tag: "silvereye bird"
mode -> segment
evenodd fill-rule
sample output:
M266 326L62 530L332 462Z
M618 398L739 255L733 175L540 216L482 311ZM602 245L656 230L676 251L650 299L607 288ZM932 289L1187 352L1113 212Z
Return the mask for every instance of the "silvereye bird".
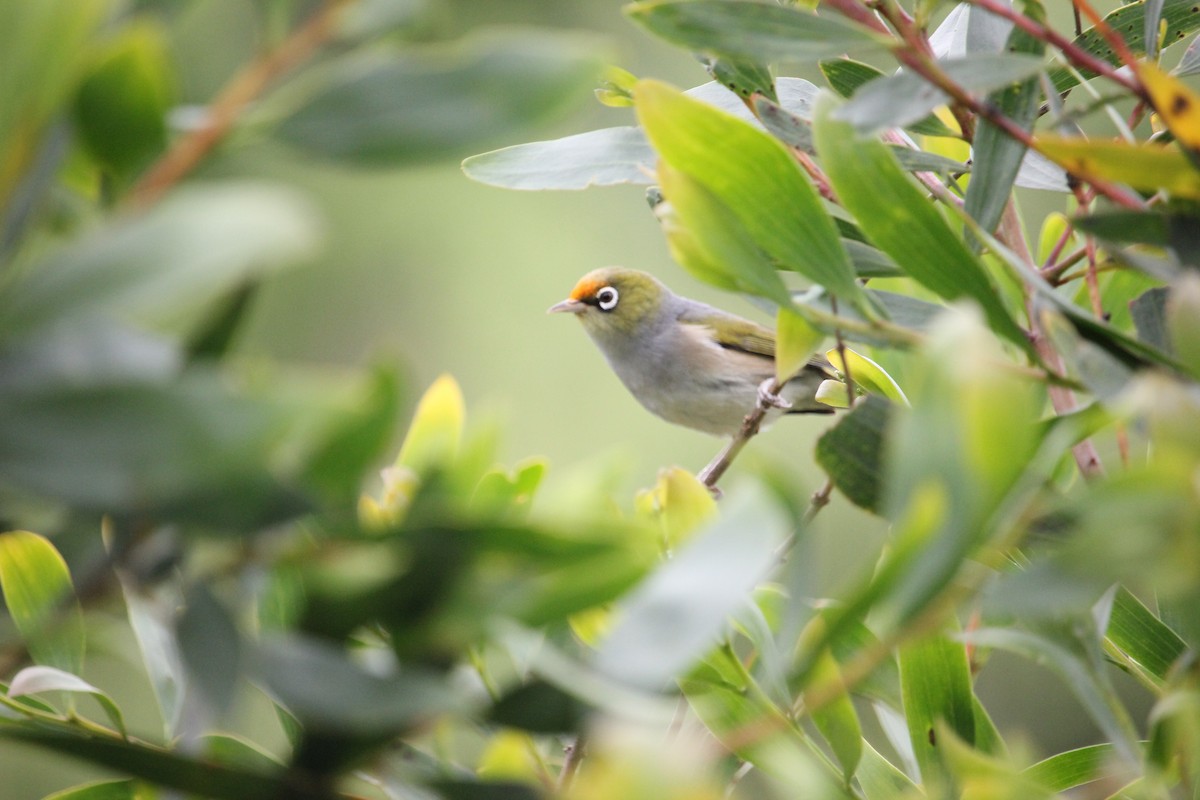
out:
M573 312L628 390L648 410L667 421L716 435L737 435L747 414L760 402L773 407L768 419L783 413L832 413L833 409L815 401L815 391L823 380L835 377L828 363L813 360L783 386L777 397L766 392L774 377L775 335L770 329L697 301L678 296L650 274L630 269L611 267L594 270L580 279L567 299L549 308L548 313Z

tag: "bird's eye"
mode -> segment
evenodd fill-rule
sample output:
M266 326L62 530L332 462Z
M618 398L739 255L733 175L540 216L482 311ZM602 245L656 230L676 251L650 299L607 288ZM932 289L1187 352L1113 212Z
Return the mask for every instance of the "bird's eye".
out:
M598 307L603 311L610 311L616 307L619 297L617 290L612 287L604 287L597 292L596 297Z

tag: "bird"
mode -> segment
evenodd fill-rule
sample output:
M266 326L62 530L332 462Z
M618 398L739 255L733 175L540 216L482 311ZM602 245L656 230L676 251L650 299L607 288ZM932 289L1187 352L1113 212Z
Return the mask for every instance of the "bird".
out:
M628 391L649 411L668 422L718 436L737 437L748 414L759 404L767 411L765 423L785 413L833 413L834 409L814 399L820 382L837 377L831 365L822 359L812 359L774 395L770 390L775 378L775 334L771 329L699 301L676 295L654 276L638 270L606 266L583 275L566 298L547 309L547 313L573 313Z

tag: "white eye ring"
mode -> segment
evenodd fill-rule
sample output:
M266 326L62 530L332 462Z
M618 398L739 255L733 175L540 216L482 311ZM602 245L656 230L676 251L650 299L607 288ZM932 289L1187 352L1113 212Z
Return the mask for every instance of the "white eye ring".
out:
M617 290L610 286L606 286L598 291L596 295L598 307L603 311L610 311L617 306L619 297Z

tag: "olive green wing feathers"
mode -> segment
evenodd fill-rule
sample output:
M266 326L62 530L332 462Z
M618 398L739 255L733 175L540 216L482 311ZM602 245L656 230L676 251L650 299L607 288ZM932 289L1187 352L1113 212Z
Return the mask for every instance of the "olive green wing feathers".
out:
M725 313L713 308L704 307L697 309L690 309L680 317L680 322L705 327L713 342L723 348L737 351L762 358L770 361L774 360L776 347L775 334L771 329L748 320ZM820 369L834 378L832 367L823 357L817 356L809 359L808 366Z

